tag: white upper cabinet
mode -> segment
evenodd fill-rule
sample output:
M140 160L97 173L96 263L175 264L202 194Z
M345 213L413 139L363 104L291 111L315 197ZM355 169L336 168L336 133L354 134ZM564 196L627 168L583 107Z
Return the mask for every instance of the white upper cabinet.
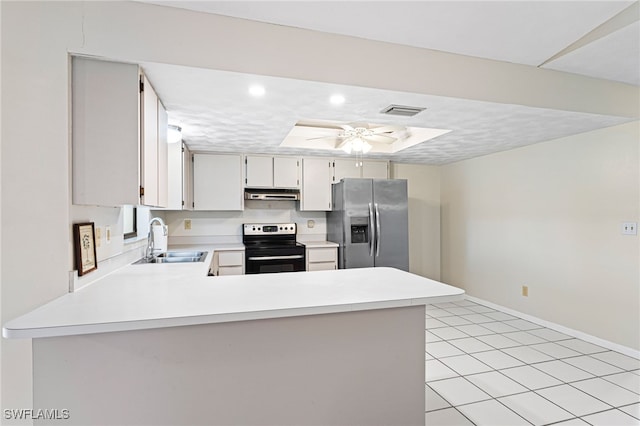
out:
M302 185L300 211L331 211L332 193L331 185L345 178L388 178L388 161L367 160L362 162L362 166L357 166L355 159L310 158L306 157L303 159L302 176Z
M242 180L242 155L238 154L193 154L193 210L233 211L244 210Z
M158 121L157 125L158 131L158 171L157 175L158 183L158 206L165 207L169 207L169 172L168 157L169 153L168 134L168 115L166 110L160 100L158 99Z
M332 160L329 158L302 158L302 185L300 207L300 211L331 211L332 190L331 186L333 174L332 165Z
M162 207L162 202L166 203L164 179L161 175L166 172L166 157L162 152L161 139L165 133L159 126L166 122L163 108L159 112L157 96L148 81L144 90L138 65L104 61L74 56L72 60L72 172L73 204L85 205L115 206L143 204Z
M296 157L273 157L273 185L277 188L300 188L300 159Z
M179 210L183 209L183 203L184 197L183 188L186 175L186 170L184 170L183 151L182 142L177 142L175 143L167 143L167 184L168 189L167 202L167 208L171 210ZM188 163L190 165L190 159Z
M150 82L144 74L140 78L141 86L141 115L142 119L141 128L141 177L140 181L141 191L141 200L140 204L157 207L167 207L168 203L168 149L167 144L168 122L168 115Z
M389 165L388 161L378 161L368 160L363 162L361 169L363 179L364 178L369 178L388 179L388 173Z
M252 188L300 188L300 159L296 157L279 157L252 155L246 155L245 160L246 166L245 187Z
M246 167L246 171L245 186L252 188L272 188L274 180L273 177L273 157L269 156L252 156L248 155L245 157Z
M360 167L357 167L355 159L335 159L333 162L333 182L339 182L343 178L360 178L361 174Z
M143 76L144 89L141 94L143 102L141 102L143 123L142 130L142 185L143 189L142 198L142 204L153 206L159 206L158 173L158 99L155 91L151 90L151 86L146 77L147 76Z
M139 70L137 65L110 62L74 57L72 61L72 172L73 204L111 206L140 204L140 156L140 111Z
M384 179L388 178L388 161L368 160L363 160L361 165L354 159L334 159L333 182L336 183L345 178L375 178Z
M191 153L184 141L181 148L182 154L182 203L182 209L187 210L192 210L194 205L193 198L193 158Z

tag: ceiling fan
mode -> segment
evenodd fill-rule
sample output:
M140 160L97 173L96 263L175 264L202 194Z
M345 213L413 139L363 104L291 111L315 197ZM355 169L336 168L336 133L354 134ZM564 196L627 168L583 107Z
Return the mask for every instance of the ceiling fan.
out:
M306 121L304 122L298 122L296 126L312 127L341 130L338 134L312 138L307 138L307 140L335 140L335 148L343 150L348 153L355 152L366 153L370 151L375 144L391 144L397 141L399 137L395 133L401 131L407 131L405 127L386 125L376 125L364 122L356 122L340 124L321 121Z

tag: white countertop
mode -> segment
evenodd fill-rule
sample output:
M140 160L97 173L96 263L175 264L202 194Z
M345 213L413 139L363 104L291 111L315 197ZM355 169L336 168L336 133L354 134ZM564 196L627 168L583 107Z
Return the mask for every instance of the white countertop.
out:
M339 247L339 244L329 241L310 241L308 242L300 242L307 248L331 248L335 247L335 248Z
M206 276L214 250L239 248L224 247L197 247L209 251L206 261L198 263L128 265L75 292L64 295L24 315L4 324L3 336L9 338L36 338L158 328L165 327L284 317L396 307L452 301L462 298L463 290L393 268L375 268L215 277Z

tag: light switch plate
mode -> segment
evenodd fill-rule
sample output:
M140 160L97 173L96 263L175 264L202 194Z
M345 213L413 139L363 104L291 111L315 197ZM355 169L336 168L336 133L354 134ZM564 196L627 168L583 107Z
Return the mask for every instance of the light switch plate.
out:
M105 226L105 240L107 244L110 244L111 242L111 227L109 226Z

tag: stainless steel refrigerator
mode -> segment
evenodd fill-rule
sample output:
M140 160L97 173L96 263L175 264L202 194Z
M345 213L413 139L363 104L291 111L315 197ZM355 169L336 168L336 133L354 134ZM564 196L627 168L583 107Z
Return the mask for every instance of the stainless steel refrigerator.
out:
M407 271L409 267L408 242L408 212L407 181L399 179L368 179L346 178L333 185L333 210L328 213L327 228L327 239L338 244L338 269L381 266L392 267Z

